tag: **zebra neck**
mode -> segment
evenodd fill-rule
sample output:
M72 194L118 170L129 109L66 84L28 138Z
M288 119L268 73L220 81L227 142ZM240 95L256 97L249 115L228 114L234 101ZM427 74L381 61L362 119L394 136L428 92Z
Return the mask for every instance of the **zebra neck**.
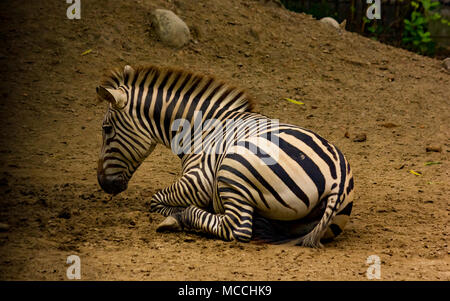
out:
M205 102L187 103L183 100L178 99L174 97L165 99L157 97L152 108L150 107L149 113L151 128L150 132L152 139L158 143L166 146L183 161L192 155L199 155L205 147L202 143L209 142L212 133L216 128L218 124L225 124L227 119L231 119L244 112L240 110L231 110L222 104Z
M206 135L210 134L212 128L219 123L225 124L225 121L247 111L244 106L237 108L233 108L232 104L226 103L213 102L207 99L195 99L187 100L177 95L172 95L166 91L157 91L155 96L151 95L147 96L148 106L148 119L150 126L150 134L152 139L158 143L164 145L169 148L181 158L192 152L196 145L202 142ZM185 143L184 147L188 147L190 143L191 150L186 149L180 154L176 147L180 145L182 139Z
M243 90L232 87L212 77L195 74L187 71L168 68L151 67L139 68L129 77L124 76L122 80L131 90L131 94L134 101L129 110L145 125L153 140L168 147L172 147L172 141L178 133L191 129L190 135L194 135L194 129L198 127L198 123L202 124L209 119L221 119L233 112L247 112L252 110L252 102Z

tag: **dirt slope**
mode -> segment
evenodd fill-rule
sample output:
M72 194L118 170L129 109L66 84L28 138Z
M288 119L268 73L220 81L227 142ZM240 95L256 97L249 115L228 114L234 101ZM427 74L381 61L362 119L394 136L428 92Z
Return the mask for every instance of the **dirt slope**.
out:
M81 257L82 280L366 280L367 256L376 255L381 258L381 280L450 280L449 250L448 246L449 224L450 75L443 70L439 61L390 47L349 32L340 33L304 14L298 14L250 0L166 1L131 0L127 1L83 0L81 20L67 20L65 1L0 1L1 40L0 165L0 222L10 226L0 232L0 279L66 280L66 258L73 253ZM356 181L356 196L353 216L347 230L338 239L319 250L306 248L222 242L194 234L161 234L154 231L163 217L148 213L150 195L178 178L180 162L167 150L159 146L134 176L127 191L112 199L99 190L96 179L96 161L101 145L101 122L106 106L95 102L95 88L104 70L125 65L153 64L177 66L216 76L247 89L257 99L257 110L271 117L312 129L336 144L350 160ZM148 12L152 8L170 8L186 21L193 31L194 41L180 51L163 46L149 30ZM442 152L425 152L426 146L436 144L442 148ZM366 133L367 141L353 142L354 137ZM306 105L298 105L285 101L286 97L302 101ZM427 161L438 161L442 164L424 166ZM91 48L89 55L80 55ZM410 170L422 173L415 176Z

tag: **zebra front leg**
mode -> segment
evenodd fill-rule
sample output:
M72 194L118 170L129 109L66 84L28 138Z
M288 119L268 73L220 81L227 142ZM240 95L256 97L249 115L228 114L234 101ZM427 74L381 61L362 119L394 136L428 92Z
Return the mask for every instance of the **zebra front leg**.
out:
M173 184L155 193L152 198L150 204L150 211L159 213L165 216L168 216L180 212L190 205L194 205L203 208L208 206L211 199L210 194L211 186L203 180L206 178L201 170L197 168L195 168L184 174L184 175Z
M234 200L225 202L224 205L225 212L222 214L214 214L193 206L188 207L188 208L169 217L167 223L172 223L173 229L194 230L210 234L227 241L236 240L246 242L250 241L252 236L252 230L253 208L247 204Z
M165 193L164 190L162 190L153 195L151 200L150 203L150 211L162 214L164 216L169 216L176 213L180 212L186 208L186 206L177 206L171 205L170 198L170 194Z

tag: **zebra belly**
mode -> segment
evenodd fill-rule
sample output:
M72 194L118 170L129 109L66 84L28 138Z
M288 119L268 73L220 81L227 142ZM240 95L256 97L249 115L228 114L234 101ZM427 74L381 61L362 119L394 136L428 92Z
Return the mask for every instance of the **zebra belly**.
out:
M327 195L331 189L331 184L323 174L330 173L314 150L296 137L280 131L276 133L278 139L268 141L267 136L253 136L241 140L235 145L229 148L218 173L218 189L222 203L228 198L240 198L251 205L259 215L270 219L281 220L295 220L303 218L312 210L322 197Z

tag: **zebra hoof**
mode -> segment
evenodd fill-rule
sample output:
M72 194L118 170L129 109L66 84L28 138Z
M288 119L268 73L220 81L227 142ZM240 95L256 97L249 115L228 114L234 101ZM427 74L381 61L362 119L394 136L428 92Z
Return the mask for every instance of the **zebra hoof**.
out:
M181 225L180 224L177 219L171 216L168 216L165 220L158 225L156 229L157 232L161 232L172 231L172 232L177 231L181 231L182 229Z

